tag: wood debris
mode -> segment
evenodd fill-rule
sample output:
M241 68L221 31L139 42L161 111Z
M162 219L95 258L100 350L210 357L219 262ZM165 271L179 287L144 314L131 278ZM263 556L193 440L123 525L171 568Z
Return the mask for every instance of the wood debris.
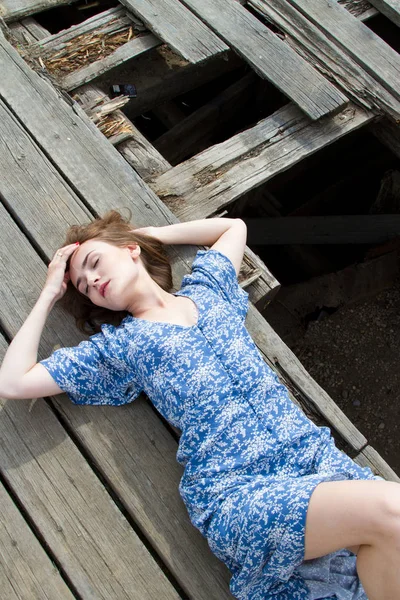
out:
M119 47L136 37L143 34L135 32L133 26L123 25L119 31L111 33L103 32L100 30L80 35L65 44L65 47L53 54L48 55L45 50L42 50L41 57L49 73L56 75L63 75L80 69L96 61L101 60L111 54Z

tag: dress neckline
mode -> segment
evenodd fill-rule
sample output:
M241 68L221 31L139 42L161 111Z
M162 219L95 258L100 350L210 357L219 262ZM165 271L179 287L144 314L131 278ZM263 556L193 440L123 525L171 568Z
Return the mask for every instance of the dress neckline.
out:
M192 330L198 327L200 319L200 312L198 304L191 298L185 294L183 290L180 290L172 294L175 296L182 295L189 299L192 303L194 305L194 309L197 314L197 318L196 323L188 326L170 322L166 321L158 321L146 319L135 317L133 315L129 315L123 320L132 320L138 322L149 323L157 325L161 325L170 327L174 327L182 329Z

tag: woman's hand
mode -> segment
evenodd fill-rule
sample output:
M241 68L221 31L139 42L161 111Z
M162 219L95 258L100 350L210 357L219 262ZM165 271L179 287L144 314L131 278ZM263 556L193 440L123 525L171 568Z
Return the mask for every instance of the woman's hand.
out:
M68 260L75 250L80 246L78 242L58 249L48 267L47 278L42 293L48 294L55 302L61 299L64 295L67 289L67 284L70 278L69 274L66 270L66 265Z

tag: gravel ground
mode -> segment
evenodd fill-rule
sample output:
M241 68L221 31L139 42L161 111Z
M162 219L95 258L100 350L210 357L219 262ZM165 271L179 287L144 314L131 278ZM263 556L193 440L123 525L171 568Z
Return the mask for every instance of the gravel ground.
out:
M399 359L400 337L400 276L392 288L365 302L346 306L322 320L310 322L304 337L292 344L292 349L312 376L331 396L337 404L354 424L366 437L370 445L376 449L396 473L400 475L400 378Z

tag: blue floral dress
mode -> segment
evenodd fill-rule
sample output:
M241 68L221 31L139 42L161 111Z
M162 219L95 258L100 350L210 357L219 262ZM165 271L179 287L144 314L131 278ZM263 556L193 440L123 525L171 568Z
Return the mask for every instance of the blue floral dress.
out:
M304 545L306 514L311 494L319 482L352 479L381 479L368 468L362 468L337 449L328 427L318 427L291 401L285 388L263 358L244 324L248 306L248 294L239 286L233 264L227 256L214 249L198 251L190 273L183 278L180 290L175 295L186 296L194 302L198 317L197 323L192 326L150 321L129 316L117 327L103 324L102 332L72 348L61 348L41 362L72 401L79 404L120 405L132 401L144 390L157 409L170 423L182 430L176 459L184 468L179 490L193 524L206 538L213 553L228 566L232 574L230 588L233 595L240 600L367 600L355 570L355 555L345 549L323 558L304 562Z

